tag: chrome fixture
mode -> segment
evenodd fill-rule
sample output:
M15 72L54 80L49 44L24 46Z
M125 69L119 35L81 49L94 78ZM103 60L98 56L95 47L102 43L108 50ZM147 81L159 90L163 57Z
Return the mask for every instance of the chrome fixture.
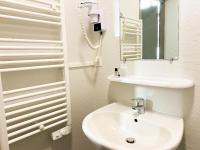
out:
M144 114L145 113L145 109L144 98L139 97L137 98L130 99L137 102L136 103L132 108L133 110L137 110L138 112L138 114Z

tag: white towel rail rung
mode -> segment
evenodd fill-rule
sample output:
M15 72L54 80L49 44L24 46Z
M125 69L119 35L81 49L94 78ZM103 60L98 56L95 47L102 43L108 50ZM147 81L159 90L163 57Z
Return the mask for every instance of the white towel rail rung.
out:
M123 51L132 50L130 51L137 50L141 50L142 47L122 47L123 49Z
M141 54L125 54L122 56L127 57L134 57L141 56Z
M137 33L127 32L123 32L124 34L133 35L142 36L142 34L141 33Z
M48 129L58 125L64 123L68 121L68 119L64 119L64 120L59 121L55 123L49 125L44 128L47 129ZM66 126L66 125L65 124L65 126Z
M143 49L136 47L137 48L133 47L129 48L131 47L125 47L124 49L123 47L123 52L134 51L141 51Z
M126 57L136 57L141 56L141 52L137 52L135 53L123 53L123 56Z
M138 28L136 29L141 30L141 28L142 30L141 25L137 24L132 23L134 24L126 23L124 23L123 26L123 28L135 29Z
M137 45L139 46L135 45L137 46L126 45L122 45L123 49L127 49L136 48L142 48L142 46L141 46Z
M121 18L125 20L129 20L138 22L140 20L132 18L124 16L120 16Z
M29 107L24 108L16 110L6 113L6 117L7 117L20 113L24 112L38 108L40 108L46 106L47 106L61 102L66 101L66 97L63 98L54 100L53 100L43 103L34 105Z
M55 44L62 44L62 41L58 40L43 40L29 39L21 39L7 38L0 38L0 42L18 42L22 43L20 42L25 43L40 43Z
M0 50L63 50L63 47L43 47L29 46L0 46Z
M142 24L141 23L140 21L136 22L138 21L133 22L129 21L124 21L124 25L125 24L138 25L138 26Z
M19 121L20 121L27 118L36 116L37 115L38 115L52 111L52 112L57 109L60 109L67 106L67 105L66 101L65 103L55 105L51 107L43 109L29 113L28 113L24 115L19 116L11 119L9 119L6 121L7 125L14 122Z
M44 69L48 69L59 68L63 68L64 66L64 64L59 64L61 65L50 65L38 66L26 67L14 68L0 69L1 74L3 72L9 72L24 71L31 70Z
M58 21L60 21L61 18L58 16L57 16L46 14L36 12L32 12L25 10L17 9L13 8L5 7L0 6L0 11L9 12L9 13L12 12L18 14L16 15L21 15L19 14L24 15L24 14L29 15L35 17L43 17L45 19L52 19Z
M58 91L63 90L65 90L66 87L65 86L63 87L59 87L46 90L37 92L30 93L21 95L8 98L6 98L5 97L4 102L8 102L16 100L25 98L30 97L31 97L35 96L49 93Z
M123 54L132 53L141 53L141 51L123 51Z
M128 54L123 54L123 57L129 58L140 57L141 55L141 53L130 53Z
M141 27L130 25L124 25L123 28L134 29L138 28L136 29L141 30Z
M40 59L36 60L24 60L10 61L0 61L0 65L15 65L22 64L26 64L41 63L39 64L44 63L59 63L64 62L64 59Z
M8 53L4 54L0 54L0 57L22 57L37 56L62 56L65 54L63 53Z
M131 61L132 60L138 60L142 58L140 57L133 57L132 58L128 58L126 59Z
M46 84L40 85L29 87L18 89L6 91L3 91L3 95L12 94L14 93L27 91L36 89L43 88L51 86L56 86L65 84L65 81L59 81L61 82L57 82Z
M142 29L141 24L133 23L127 22L123 22L123 28L131 28L135 29L136 28L141 30Z
M0 14L0 18L13 20L18 21L23 21L27 22L36 23L44 24L48 25L61 26L61 23L58 22L48 21L38 19L34 19L23 17L19 17L10 15L6 15Z
M126 29L122 31L125 32L129 32L134 33L141 34L141 31L129 29Z
M126 32L127 31L128 32L132 32L141 33L141 30L130 28L123 28L123 31Z
M54 98L59 97L66 96L66 92L59 92L61 93L53 94L48 96L44 96L36 99L34 99L27 101L20 102L13 104L7 105L3 108L5 108L5 110L17 107L22 106L29 104L36 103L34 102L39 102Z
M32 63L30 64L37 63L59 63L64 62L64 59L40 59L36 60L24 60L10 61L0 61L0 65L13 65L24 64L28 64Z
M127 17L121 17L123 20L123 22L129 22L137 24L136 23L142 24L142 20L135 19Z
M22 129L12 132L8 134L8 138L15 136L19 134L21 134L25 132L35 128L39 128L41 126L39 125L44 125L60 119L66 118L67 116L67 114L63 114L58 116L57 116L47 120L41 122L31 126L26 127Z
M137 59L141 58L141 55L135 56L137 55L132 55L134 56L123 56L123 58L126 58L130 60L130 58L137 58Z
M31 11L32 10L34 12L39 12L37 11L41 12L52 13L58 15L60 14L60 11L55 11L54 9L40 6L37 6L30 4L18 1L6 0L7 1L3 0L0 0L0 3L6 5L11 6L12 8L12 6L16 8L17 7L23 7Z
M132 54L130 55L123 55L123 57L128 58L139 58L143 55L139 54Z
M66 108L64 109L58 110L44 115L34 118L31 119L23 122L21 122L17 124L15 124L11 126L7 127L7 129L8 131L13 130L17 128L19 128L27 125L31 123L36 122L43 119L50 117L52 117L59 114L64 113L66 113L67 109Z
M54 5L58 7L60 7L60 4L59 3L55 3L49 2L45 0L46 1L38 0L28 0L30 1L34 1L38 3L50 5Z
M39 129L35 130L37 131L33 131L31 132L21 136L13 139L11 140L9 140L9 144L11 144L26 138L41 132L41 130ZM61 124L62 124L68 121L68 119L64 119L62 120L47 126L43 129L43 131L58 125Z
M129 43L122 43L122 45L126 45L135 46L142 46L142 44Z

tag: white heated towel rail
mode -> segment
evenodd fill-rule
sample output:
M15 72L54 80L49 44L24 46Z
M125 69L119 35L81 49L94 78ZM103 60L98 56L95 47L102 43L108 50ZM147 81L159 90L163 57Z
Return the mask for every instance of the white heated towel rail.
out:
M9 145L41 132L50 128L60 125L67 126L71 126L71 119L70 98L69 83L67 57L66 50L67 46L65 34L66 32L65 26L64 5L64 0L11 0L0 0L0 23L15 24L22 24L26 29L30 27L39 26L46 30L47 28L59 31L58 39L54 39L34 38L11 37L5 36L0 37L0 116L0 149L5 150L9 150ZM48 71L53 70L62 73L62 79L58 81L52 81L48 83L44 83L13 89L4 89L4 82L2 76L5 74L21 73L22 74L28 71L36 71L41 70L48 73Z
M124 17L121 17L121 52L121 57L124 61L124 59L129 60L134 60L141 59L142 57L142 24L142 20L137 20L130 18L126 17L122 16Z

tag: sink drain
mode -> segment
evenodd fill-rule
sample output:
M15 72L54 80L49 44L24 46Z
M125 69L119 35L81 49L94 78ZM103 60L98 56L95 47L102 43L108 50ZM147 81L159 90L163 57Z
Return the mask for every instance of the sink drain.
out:
M132 144L136 142L136 140L134 138L130 137L128 138L126 138L126 142L130 144Z

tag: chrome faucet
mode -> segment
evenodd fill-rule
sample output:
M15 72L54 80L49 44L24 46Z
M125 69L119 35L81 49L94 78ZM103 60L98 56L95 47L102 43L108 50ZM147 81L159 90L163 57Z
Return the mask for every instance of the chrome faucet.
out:
M144 114L145 112L145 107L144 98L143 98L137 97L139 98L134 98L130 100L136 101L136 106L135 104L132 108L133 110L137 110L138 112L138 114Z

